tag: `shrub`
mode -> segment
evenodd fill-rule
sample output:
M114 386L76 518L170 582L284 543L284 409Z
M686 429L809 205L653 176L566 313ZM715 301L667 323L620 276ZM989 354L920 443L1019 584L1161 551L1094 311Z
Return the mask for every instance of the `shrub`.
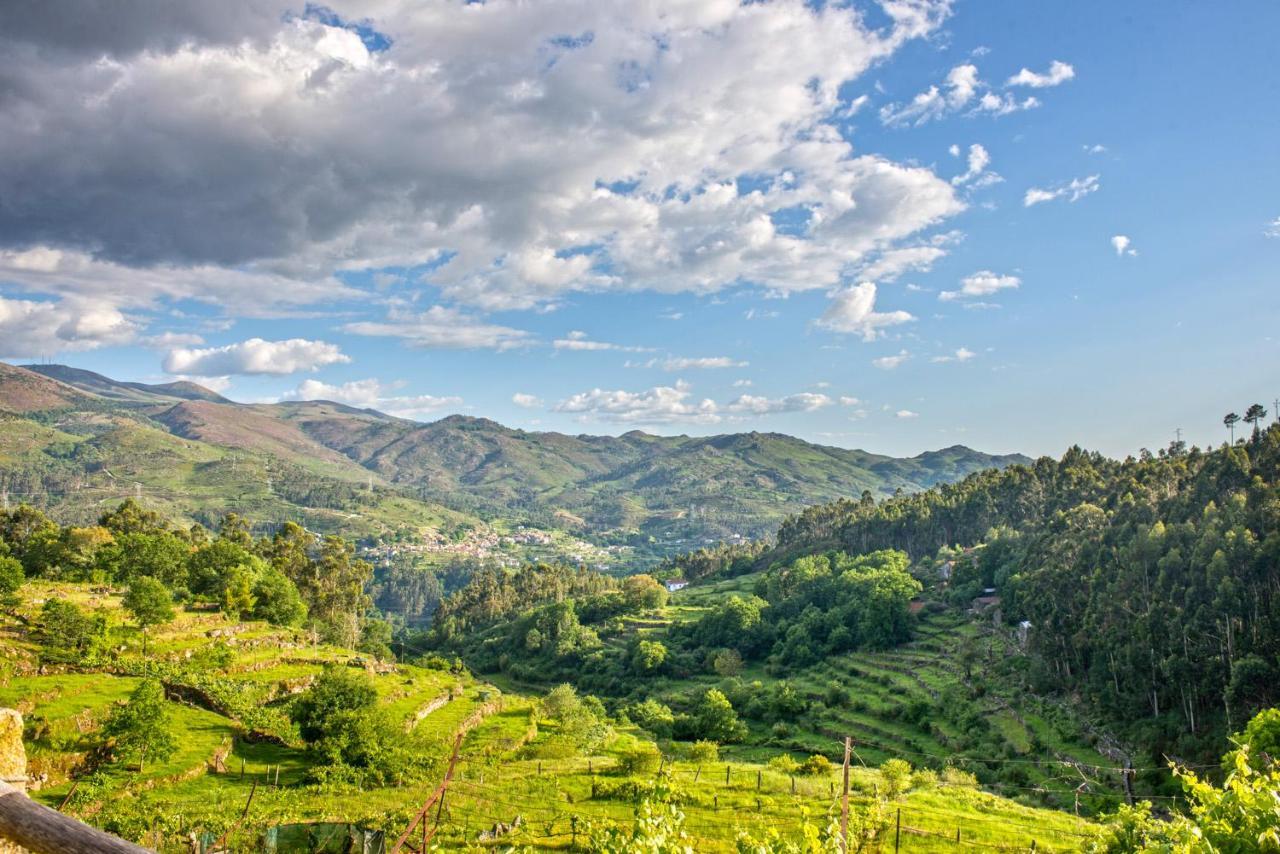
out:
M790 775L794 774L799 767L799 763L790 755L784 753L772 758L768 763L771 768L783 774Z
M656 746L646 742L641 742L635 746L623 751L618 760L618 769L620 773L630 776L635 775L649 774L657 772L662 763L662 757Z
M958 768L954 766L948 766L943 769L941 779L944 785L971 788L976 788L978 784L976 776L971 773Z
M832 769L832 764L826 756L819 754L812 754L797 769L800 774L810 776L829 775Z
M909 790L912 771L911 765L904 760L894 758L888 760L880 766L880 770L882 785L882 794L890 800L895 799Z

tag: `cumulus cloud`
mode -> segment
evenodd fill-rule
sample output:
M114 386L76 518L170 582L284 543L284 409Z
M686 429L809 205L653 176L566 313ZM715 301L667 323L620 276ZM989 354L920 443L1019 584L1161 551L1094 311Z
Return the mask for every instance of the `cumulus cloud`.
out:
M1110 243L1117 256L1135 256L1139 253L1131 247L1131 239L1125 235L1115 235L1110 238Z
M946 116L963 112L970 116L988 114L997 116L1040 106L1040 101L1032 95L1021 100L1010 94L991 91L990 85L980 79L977 67L970 62L951 68L941 86L931 86L904 104L894 103L882 107L879 113L882 123L892 127L919 126Z
M1035 88L1044 88L1057 86L1074 78L1075 72L1071 65L1061 61L1054 60L1047 71L1043 73L1034 72L1024 67L1016 74L1010 77L1006 82L1006 86L1025 86Z
M913 411L905 409L900 409L895 414L895 418L902 419L914 419L919 417L919 414Z
M522 408L539 408L543 406L543 401L535 395L518 392L513 394L511 399L514 404Z
M531 344L534 337L526 331L482 321L457 309L440 306L434 306L422 312L415 312L401 307L393 308L384 321L362 321L345 324L344 331L357 335L399 338L410 346L431 349L483 349L506 350Z
M743 368L749 366L749 362L737 360L730 357L718 356L720 357L672 357L663 360L661 364L664 371L680 371L688 369L710 369Z
M90 350L105 346L130 343L136 335L139 325L112 306L90 301L65 300L45 301L0 298L0 358L19 358L48 357L60 352Z
M582 351L611 351L634 352L651 352L653 348L623 345L613 343L591 340L585 332L575 330L568 333L565 338L554 340L553 347L557 350Z
M969 146L967 161L967 168L965 172L952 178L951 183L957 186L970 184L974 187L984 187L999 183L1004 180L999 174L988 170L991 161L990 154L981 144L973 144Z
M178 333L169 331L139 338L138 344L155 349L167 349L181 347L191 347L204 344L205 340L202 336L194 333Z
M284 400L325 400L342 403L355 407L378 409L397 416L409 418L434 413L441 409L460 406L463 398L452 396L441 397L430 395L400 395L391 393L404 384L398 383L387 386L374 377L335 385L312 379L303 380L296 389L283 395Z
M1095 174L1087 177L1074 179L1067 183L1048 188L1042 188L1032 187L1027 190L1024 197L1024 206L1028 207L1041 203L1063 198L1073 203L1087 195L1099 189L1099 182L1100 176Z
M638 392L596 389L574 395L556 404L553 408L557 412L572 413L605 421L621 423L683 423L704 424L791 412L810 412L831 405L832 399L825 394L806 392L775 398L743 394L726 403L719 403L709 398L694 399L690 384L679 380L674 386L661 386Z
M1277 217L1264 228L1264 235L1273 238L1280 238L1280 217Z
M856 406L862 402L859 398L851 396L841 396L839 399L839 403L844 406Z
M962 346L952 353L933 357L931 361L935 363L964 362L975 358L977 354L967 348Z
M894 355L880 357L872 360L873 366L882 370L894 370L910 358L910 353L905 349Z
M730 413L761 415L785 412L810 412L831 405L832 401L827 395L818 393L799 393L780 398L770 398L762 396L742 395L723 408Z
M163 369L168 373L201 376L256 375L285 375L302 371L313 371L327 365L350 362L337 345L318 340L296 339L268 341L258 337L234 344L201 349L181 348L170 350L163 360Z
M791 1L763 4L547 0L540 3L335 2L331 12L276 0L228 0L213 7L145 0L120 10L53 0L0 11L0 71L8 100L0 121L0 251L59 256L59 270L0 265L0 278L38 293L117 298L116 307L193 299L221 306L230 314L297 312L300 307L361 299L360 289L342 281L344 271L380 272L375 287L430 287L446 302L493 310L545 306L572 292L614 290L706 293L747 281L781 291L837 287L848 267L963 210L952 186L929 169L856 152L833 118L854 108L847 86L908 41L935 33L950 11L948 0L893 0L876 26L852 6ZM396 335L425 346L481 346L420 329L408 317L366 325L363 334ZM977 86L976 71L960 67L947 77L945 99L970 102ZM803 230L775 228L780 211L805 211ZM741 176L773 177L750 192L738 190ZM390 270L417 270L402 284Z
M909 322L916 319L906 311L875 312L877 289L873 282L863 282L837 292L828 308L817 322L819 326L836 332L858 334L865 341L873 341L882 335L884 328Z
M989 296L1003 290L1019 288L1021 280L1018 276L997 274L989 270L982 270L965 277L961 281L961 288L957 291L943 291L939 293L939 299L943 301L951 301L963 298L972 298Z
M693 400L689 384L679 381L673 386L661 386L638 392L594 389L576 394L557 403L553 408L558 412L593 416L602 420L623 423L712 423L720 420L719 407L711 399Z

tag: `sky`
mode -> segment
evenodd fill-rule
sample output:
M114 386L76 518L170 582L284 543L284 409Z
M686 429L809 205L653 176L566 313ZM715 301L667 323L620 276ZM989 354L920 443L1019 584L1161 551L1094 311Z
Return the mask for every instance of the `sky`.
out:
M192 379L241 402L328 399L426 421L461 412L528 429L577 433L778 431L822 443L901 455L962 443L985 451L1059 455L1072 443L1120 456L1183 439L1200 445L1223 441L1222 414L1280 396L1280 76L1273 58L1280 6L1269 0L1236 3L887 0L877 3L578 0L367 0L316 5L273 0L95 3L0 4L0 360L59 362L138 382Z

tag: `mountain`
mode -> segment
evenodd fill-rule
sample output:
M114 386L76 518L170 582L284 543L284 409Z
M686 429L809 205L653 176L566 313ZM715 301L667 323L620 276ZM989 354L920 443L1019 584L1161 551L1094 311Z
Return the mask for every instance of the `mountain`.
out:
M308 502L329 502L333 511L355 512L369 523L382 523L381 511L364 505L375 490L431 505L430 516L447 507L459 523L478 516L570 531L579 535L670 550L711 541L770 535L784 518L814 504L861 495L865 489L878 496L918 491L980 471L1030 461L1021 455L995 456L959 445L905 459L816 444L782 434L756 432L705 437L657 436L635 431L616 437L516 430L487 419L455 415L425 424L328 401L238 404L190 382L153 385L117 381L93 372L59 365L5 366L0 374L0 409L35 419L58 435L29 430L18 458L0 461L0 476L7 485L42 469L50 486L108 487L125 472L135 481L177 493L199 489L208 506L218 497L257 495L269 504L290 489L298 506L319 509ZM380 525L387 529L413 522L404 518ZM191 514L179 501L173 509Z

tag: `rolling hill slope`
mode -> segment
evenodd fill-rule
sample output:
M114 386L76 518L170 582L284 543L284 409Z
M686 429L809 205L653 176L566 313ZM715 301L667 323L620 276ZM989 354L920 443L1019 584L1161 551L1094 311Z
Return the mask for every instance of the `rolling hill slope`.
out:
M918 491L980 470L1029 461L1020 455L994 456L958 446L903 459L815 444L782 434L756 432L705 437L657 436L635 431L616 437L516 430L486 419L455 415L425 424L327 401L237 404L193 383L149 384L122 382L89 371L57 365L4 366L0 366L0 411L60 431L57 436L14 424L9 428L25 437L0 470L0 484L17 493L112 487L124 470L133 481L175 493L199 488L209 503L222 488L228 496L267 495L269 482L294 485L292 503L306 507L321 494L342 496L323 506L373 518L358 534L406 522L379 520L377 508L352 496L355 489L382 489L472 517L501 519L668 551L715 540L771 535L783 518L813 504L871 492L879 496ZM178 501L173 510L191 515Z

